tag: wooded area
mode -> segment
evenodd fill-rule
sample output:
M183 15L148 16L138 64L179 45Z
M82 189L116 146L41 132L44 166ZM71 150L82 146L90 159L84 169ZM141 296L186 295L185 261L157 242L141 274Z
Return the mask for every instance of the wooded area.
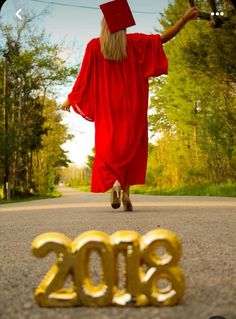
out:
M219 28L213 30L206 21L190 21L176 38L166 44L164 48L169 60L169 75L160 79L152 79L151 84L152 97L151 102L152 115L150 117L150 127L153 134L160 136L155 145L150 145L148 168L147 183L161 188L209 183L235 182L236 175L236 35L236 18L235 14ZM161 24L165 28L173 24L182 13L185 7L183 0L176 0L174 4L169 6L161 20ZM197 1L199 7L208 9L206 1ZM221 1L221 8L224 8L225 1Z
M67 166L69 162L65 153L61 146L70 136L66 127L61 124L61 118L55 98L58 87L66 82L70 76L76 74L76 68L69 68L60 57L62 50L58 44L52 44L45 33L36 29L33 17L27 17L15 27L1 25L2 40L0 49L2 56L0 63L0 70L2 75L0 81L0 155L0 187L3 186L3 194L5 199L27 196L31 194L46 194L52 191L59 177L58 168L62 166Z

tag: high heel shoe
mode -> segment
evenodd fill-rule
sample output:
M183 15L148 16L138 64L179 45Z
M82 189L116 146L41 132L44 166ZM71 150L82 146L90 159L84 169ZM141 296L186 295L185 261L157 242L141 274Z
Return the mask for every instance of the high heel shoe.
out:
M117 184L116 185L114 184L112 188L111 197L111 205L113 209L118 209L120 207L121 203L121 185Z
M129 197L127 196L123 196L122 200L124 211L133 211L133 206Z

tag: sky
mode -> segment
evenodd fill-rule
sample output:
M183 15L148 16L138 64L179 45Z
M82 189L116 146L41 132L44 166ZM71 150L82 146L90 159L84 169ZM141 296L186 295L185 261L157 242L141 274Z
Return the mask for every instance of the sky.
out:
M16 12L21 9L19 15L23 17L25 13L39 13L46 9L48 14L39 19L39 27L44 28L51 38L53 42L61 42L62 40L65 45L65 57L71 62L78 63L82 61L83 56L86 45L92 38L99 36L102 14L98 5L108 1L88 0L7 0L3 6L1 12L1 21L11 24L21 20L16 16ZM85 120L72 110L70 113L62 111L63 124L67 125L70 133L75 136L62 147L68 152L68 156L74 164L82 166L86 163L88 155L92 154L92 149L94 146L94 124ZM171 0L128 0L130 7L136 22L136 25L127 29L127 33L132 33L137 32L150 34L155 32L154 29L159 28L158 19L163 11ZM62 103L70 92L72 85L65 83L65 87L61 90L56 99L58 103ZM60 3L65 5L53 4L49 2ZM81 8L83 7L93 7L91 8Z

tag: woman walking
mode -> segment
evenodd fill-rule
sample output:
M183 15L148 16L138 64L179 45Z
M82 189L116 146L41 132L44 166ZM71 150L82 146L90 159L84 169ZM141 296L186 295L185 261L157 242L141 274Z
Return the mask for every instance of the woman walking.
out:
M122 199L124 211L132 211L133 207L129 195L129 185L145 184L148 149L148 132L147 121L148 99L148 78L167 74L168 62L162 44L168 41L176 35L189 20L197 17L198 11L196 7L190 7L176 23L161 35L149 35L136 33L132 34L126 34L126 28L135 24L131 11L126 0L114 0L100 6L104 16L101 26L100 37L91 40L88 44L79 74L71 92L66 100L62 105L62 109L69 111L71 105L75 112L81 115L86 119L95 123L95 156L92 174L91 192L105 192L111 188L111 206L115 209L120 207Z

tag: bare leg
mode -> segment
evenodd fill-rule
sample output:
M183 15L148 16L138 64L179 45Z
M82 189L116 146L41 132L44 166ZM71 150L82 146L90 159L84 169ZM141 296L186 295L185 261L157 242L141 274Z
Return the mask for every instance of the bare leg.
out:
M119 181L117 180L116 180L113 185L113 187L121 187L121 185Z
M123 197L126 196L124 197L129 197L129 192L130 186L128 185L126 185L123 190Z
M129 191L130 187L131 186L127 185L124 187L122 201L123 203L124 211L133 211L133 207L129 197Z

